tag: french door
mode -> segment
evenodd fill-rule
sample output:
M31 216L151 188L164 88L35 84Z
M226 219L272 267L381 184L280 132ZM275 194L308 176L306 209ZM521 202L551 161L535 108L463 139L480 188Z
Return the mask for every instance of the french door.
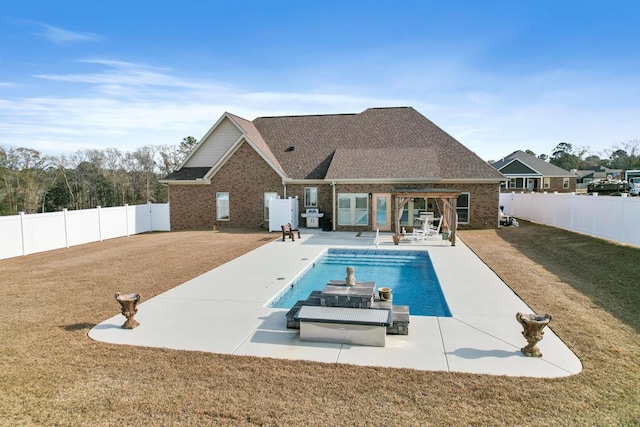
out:
M372 196L372 226L373 230L379 229L381 231L391 231L391 194L385 193L374 193Z

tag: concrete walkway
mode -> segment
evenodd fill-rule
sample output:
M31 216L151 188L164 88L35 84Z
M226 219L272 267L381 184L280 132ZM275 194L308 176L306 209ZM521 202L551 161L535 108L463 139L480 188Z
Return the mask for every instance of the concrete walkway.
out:
M329 247L352 248L375 248L373 233L326 232L302 229L302 239L283 241L278 239L147 301L143 300L135 317L141 325L132 331L119 328L125 321L114 301L114 316L95 326L88 334L92 339L110 343L264 357L307 360L320 362L499 375L537 377L563 377L579 373L582 369L581 362L553 332L553 321L545 330L544 338L538 345L543 354L542 358L526 358L519 349L527 344L521 334L522 328L515 318L516 312L533 313L459 238L455 247L440 242L412 243L405 241L394 247L390 234L383 235L379 247L383 249L411 250L422 249L428 250L453 317L410 316L409 336L387 336L386 347L371 347L326 343L300 342L298 331L286 329L285 310L266 307L266 303L311 265Z

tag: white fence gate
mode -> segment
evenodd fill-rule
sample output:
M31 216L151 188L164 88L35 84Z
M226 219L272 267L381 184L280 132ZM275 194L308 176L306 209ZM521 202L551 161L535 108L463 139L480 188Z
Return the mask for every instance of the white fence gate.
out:
M593 196L556 193L500 193L500 205L504 206L504 212L517 218L528 220L625 244L636 246L640 246L640 197Z
M0 216L0 259L3 259L114 238L152 231L170 231L169 204L149 204L141 205L91 209L26 215Z

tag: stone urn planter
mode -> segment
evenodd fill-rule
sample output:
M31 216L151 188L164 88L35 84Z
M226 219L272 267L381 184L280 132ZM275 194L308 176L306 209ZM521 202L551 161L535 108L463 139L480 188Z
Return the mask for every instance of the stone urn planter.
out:
M115 298L121 306L121 312L127 319L122 326L123 329L132 329L139 326L139 322L138 322L133 318L137 311L137 306L140 300L140 294L122 294L116 291Z
M523 326L523 330L522 334L528 343L525 347L521 348L521 350L527 357L542 357L542 354L536 344L543 339L544 332L542 331L547 324L551 321L552 316L548 314L542 316L534 314L525 314L518 312L516 315L516 320Z
M378 289L380 299L383 301L388 301L391 299L391 295L392 289L388 287L382 287Z

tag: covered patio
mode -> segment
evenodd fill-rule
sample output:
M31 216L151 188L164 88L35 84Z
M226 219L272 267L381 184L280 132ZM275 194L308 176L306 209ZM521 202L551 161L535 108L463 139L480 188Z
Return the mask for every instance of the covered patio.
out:
M403 210L411 200L416 198L435 199L437 209L438 209L442 223L440 227L441 232L449 233L449 241L453 247L456 243L457 215L456 211L457 205L457 199L461 192L457 190L453 189L423 188L398 188L392 190L392 195L395 201L395 234L399 236L401 228L400 224Z

